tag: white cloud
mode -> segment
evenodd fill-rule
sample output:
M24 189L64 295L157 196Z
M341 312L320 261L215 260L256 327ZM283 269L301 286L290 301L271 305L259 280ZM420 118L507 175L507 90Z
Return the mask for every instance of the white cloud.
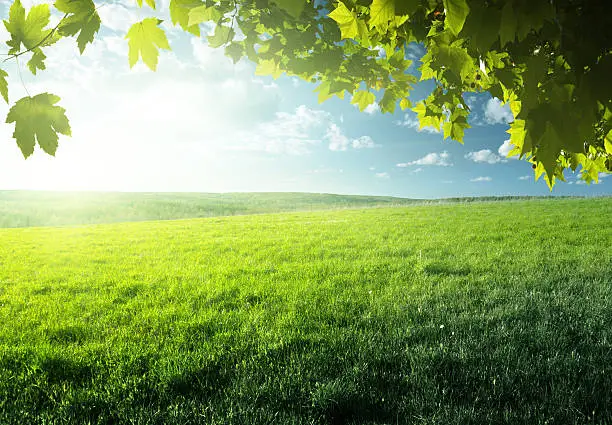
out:
M325 137L329 142L329 149L333 151L346 151L350 143L349 139L342 131L339 126L334 123L331 123L328 128Z
M131 26L133 24L139 20L137 12L132 8L130 8L118 3L112 3L108 2L98 7L98 12L103 26L107 27L107 28L125 35Z
M330 122L324 137L329 143L329 149L333 151L346 151L350 146L354 149L368 149L381 147L381 145L375 143L373 139L369 136L365 135L352 140L344 134L343 130L336 124L334 122Z
M604 179L610 176L611 174L609 173L601 172L600 171L598 175L599 179Z
M504 141L502 145L498 148L498 152L501 157L504 158L514 159L518 159L518 155L515 155L508 157L509 152L514 149L514 145L510 143L510 139Z
M376 178L385 179L389 179L390 177L389 173L385 172L379 172L381 173L376 173L375 176Z
M411 171L411 174L416 174L423 171L423 168L419 167L420 168L417 168Z
M419 122L415 114L406 113L403 120L399 120L394 122L396 125L401 126L408 127L417 130L418 132L435 133L440 133L440 130L430 126L422 127L424 128L419 128L420 126Z
M501 101L497 98L490 98L484 106L484 118L487 124L503 124L511 122L514 118L510 109L507 104L502 105Z
M492 178L487 176L481 176L476 178L470 179L470 182L488 182L492 181Z
M379 104L375 102L367 106L364 110L364 112L370 115L372 115L380 110Z
M399 163L395 166L400 167L407 167L413 165L420 165L443 166L451 166L454 164L450 163L450 154L446 151L439 153L430 153L419 159L414 161L403 163Z
M484 163L493 164L501 162L501 158L490 150L488 149L484 149L479 151L469 153L465 155L465 158L477 163Z
M369 136L362 136L360 137L352 140L352 147L355 149L374 148L381 147L381 145L375 143L373 139Z
M309 153L311 146L321 143L321 139L313 135L313 130L321 129L325 127L331 118L330 114L324 111L311 109L303 105L296 107L295 113L277 112L273 120L259 123L255 128L240 132L239 141L232 149L241 150L265 151L271 153L285 153L295 155ZM332 123L330 127L338 127Z
M517 179L522 180L528 180L533 177L529 175L523 175L525 176L521 176Z

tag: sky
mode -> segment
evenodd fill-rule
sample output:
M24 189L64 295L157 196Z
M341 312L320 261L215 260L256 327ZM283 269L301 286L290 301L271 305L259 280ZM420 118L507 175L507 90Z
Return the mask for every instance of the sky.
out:
M347 96L318 103L314 85L291 77L255 77L255 65L244 59L234 65L219 49L208 48L205 36L213 27L204 27L201 39L173 27L168 16L168 0L158 0L158 10L135 8L135 0L114 0L99 8L103 26L95 42L80 56L74 39L66 39L45 50L47 69L33 78L23 61L0 62L0 67L10 73L10 103L24 96L47 92L59 95L72 125L72 137L61 136L55 158L38 149L25 161L12 136L13 124L0 123L0 190L75 190L173 192L204 192L285 191L398 196L416 198L505 195L551 195L543 179L536 182L529 162L505 157L509 150L507 124L512 118L509 109L486 93L467 97L472 113L463 146L430 129L419 130L414 112L397 110L395 114L383 114L374 106L360 113ZM151 15L161 18L173 50L161 54L157 72L151 72L141 63L129 69L125 36L131 24ZM612 179L603 174L598 185L585 185L568 169L565 182L555 186L552 195L582 195L587 196L612 195ZM423 98L431 87L426 81L415 88L412 100ZM10 0L0 0L0 18L7 19ZM407 56L417 59L424 51L413 45ZM0 40L6 50L7 31L0 25ZM21 0L26 8L49 0ZM10 106L1 104L0 116L5 117ZM54 15L52 25L60 19Z

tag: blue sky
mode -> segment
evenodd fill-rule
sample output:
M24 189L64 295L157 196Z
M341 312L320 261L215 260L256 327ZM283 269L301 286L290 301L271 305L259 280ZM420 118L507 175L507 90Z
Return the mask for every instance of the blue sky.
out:
M25 161L11 136L13 126L0 123L0 189L230 192L235 191L296 191L383 195L424 198L493 195L550 195L544 180L534 182L530 163L506 157L507 121L512 118L508 110L486 94L468 98L473 113L463 146L429 129L418 131L414 113L381 114L375 107L361 113L351 104L349 96L343 100L334 98L319 105L312 84L284 76L278 79L254 76L254 65L244 60L235 65L218 50L208 48L204 38L198 39L173 28L167 18L167 0L163 0L159 11L133 8L134 0L118 0L99 8L104 27L97 41L80 57L74 41L65 39L47 51L47 70L34 79L21 62L25 88L20 82L15 62L0 65L11 74L11 103L25 95L48 91L61 96L72 125L73 137L62 137L55 159L38 150ZM127 42L123 38L130 24L153 14L163 19L174 51L161 54L158 72L149 72L141 63L130 71L127 60ZM557 184L552 195L612 195L612 179L603 177L598 185L585 186L570 172L566 172L568 183ZM416 88L412 99L423 98L428 88L426 82ZM8 16L7 2L0 2L0 17ZM0 27L0 41L9 39L5 30ZM27 7L42 0L22 0ZM4 117L9 106L1 105L0 112Z

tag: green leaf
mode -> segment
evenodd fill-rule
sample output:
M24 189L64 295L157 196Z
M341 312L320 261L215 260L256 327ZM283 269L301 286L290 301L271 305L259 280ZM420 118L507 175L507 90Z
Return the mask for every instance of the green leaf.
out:
M381 112L385 113L388 112L392 114L394 113L397 101L397 94L392 90L386 89L383 96L379 103Z
M395 20L395 0L373 0L370 6L370 17L369 24L371 28L375 27L383 31L387 30L389 21Z
M198 0L171 0L169 7L170 15L173 25L179 24L183 30L187 31L199 37L200 35L199 23L194 23L190 25L190 13L194 8L202 6L202 1Z
M278 63L272 59L269 60L260 60L257 66L255 71L255 75L261 76L265 76L270 75L276 80L282 73Z
M4 24L11 37L7 44L10 47L9 54L14 54L20 52L22 43L26 49L33 49L43 42L47 37L50 37L51 29L45 29L49 22L50 16L49 4L42 4L33 6L26 16L25 10L21 4L21 0L15 0L10 9L9 14L9 21L4 20Z
M129 60L130 68L134 66L140 57L143 61L151 70L155 71L157 66L159 53L158 49L171 50L165 32L157 26L163 21L153 18L146 18L143 21L133 24L126 36L128 40L129 54Z
M232 59L233 63L237 63L241 59L245 52L244 42L231 42L225 49L225 55Z
M459 116L454 120L448 121L443 124L444 138L445 139L449 137L454 140L458 142L463 144L464 132L465 128L471 128L464 116Z
M438 60L452 71L459 77L462 79L474 72L474 63L472 58L464 48L452 46L440 46L438 50Z
M8 95L8 83L7 79L8 77L8 73L1 69L0 70L0 93L4 99L7 103L9 102Z
M375 102L376 98L374 93L367 91L357 91L353 96L351 102L353 104L357 104L360 111L364 111L366 107L370 105Z
M146 3L150 8L155 9L156 7L155 0L145 0ZM139 7L142 7L143 3L143 0L137 0L137 3Z
M46 57L40 48L36 48L33 52L32 58L28 61L27 65L32 74L36 75L38 69L43 70L47 69L44 63L44 59L46 59Z
M539 141L539 146L537 150L537 158L544 168L546 172L546 177L550 190L554 186L554 182L553 178L554 176L558 158L561 150L562 142L561 138L553 125L548 121L545 126L545 129Z
M446 27L450 29L453 34L458 35L461 31L463 27L470 10L466 0L443 0L443 2L446 13L445 23Z
M188 27L191 27L195 25L198 25L204 22L211 21L217 22L222 16L222 14L216 7L212 6L209 7L205 5L201 5L192 9L188 13L189 18L188 21Z
M87 44L93 42L95 34L99 31L101 23L100 18L96 10L93 0L56 0L55 7L60 11L68 15L63 19L59 29L60 35L73 36L78 33L77 42L81 54L83 53Z
M476 49L482 54L489 54L496 58L496 53L488 51L498 38L500 26L501 12L495 8L491 7L487 8L483 7L477 7L470 11L461 33L461 37L469 37L470 41L470 46Z
M342 39L349 38L356 38L359 34L359 28L358 23L357 16L355 12L349 10L343 2L339 2L337 8L331 12L328 16L338 23L341 33Z
M16 102L7 115L6 123L15 123L14 137L25 158L29 157L33 153L36 142L48 155L54 155L58 145L58 133L70 136L71 132L68 119L65 114L65 109L55 105L61 99L57 96L46 92L32 97L25 97Z
M214 48L219 47L228 43L232 40L234 36L234 32L233 28L227 26L221 25L217 25L213 36L207 36L209 46Z
M517 18L514 12L511 0L510 2L508 0L502 10L500 32L499 31L500 38L500 42L502 49L508 42L512 42L516 39L517 23Z
M605 145L605 149L608 154L612 155L612 130L610 130L605 137L604 143ZM3 94L4 96L4 91Z
M291 16L296 19L300 17L304 9L306 4L306 0L271 0L271 2L276 4L280 8L284 10Z
M402 110L405 110L411 107L411 103L409 99L407 98L402 98L399 105Z

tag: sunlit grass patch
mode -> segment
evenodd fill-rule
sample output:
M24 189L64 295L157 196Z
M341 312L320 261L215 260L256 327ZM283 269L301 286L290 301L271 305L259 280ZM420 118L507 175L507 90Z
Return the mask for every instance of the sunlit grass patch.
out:
M299 213L78 227L0 230L0 423L471 423L604 423L612 418L612 226L612 202L608 199L536 201Z

